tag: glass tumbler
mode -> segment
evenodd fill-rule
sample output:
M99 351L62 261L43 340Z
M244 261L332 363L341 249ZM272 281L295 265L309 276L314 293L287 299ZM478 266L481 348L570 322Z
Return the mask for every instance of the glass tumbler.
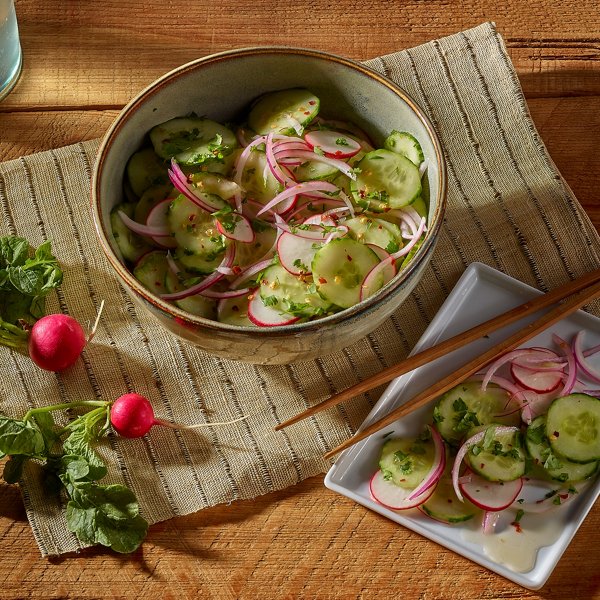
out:
M8 94L15 84L21 72L22 60L21 48L19 39L14 0L0 0L0 101Z

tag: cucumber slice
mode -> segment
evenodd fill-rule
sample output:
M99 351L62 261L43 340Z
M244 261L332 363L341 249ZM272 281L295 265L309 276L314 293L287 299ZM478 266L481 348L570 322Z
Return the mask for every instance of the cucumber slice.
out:
M539 466L544 473L552 479L563 482L574 482L583 480L589 477L595 473L598 467L598 461L581 464L572 462L565 458L555 454L552 450L546 434L546 415L540 415L529 424L525 437L525 440L527 449L534 462L534 466Z
M253 264L266 255L266 254L274 245L277 233L276 229L260 219L253 219L252 226L255 234L255 238L253 242L249 244L243 243L237 243L236 247L235 262L238 266L243 267Z
M402 155L409 159L412 163L418 167L424 160L424 155L421 147L418 141L414 136L407 132L401 132L394 129L384 142L384 148L391 151Z
M173 194L177 195L177 193L172 185L162 185L160 186L153 186L147 189L136 204L134 215L134 220L140 223L146 223L147 218L152 209L163 200Z
M150 245L142 238L128 228L119 216L117 212L122 211L128 216L133 218L135 206L130 203L123 203L115 207L111 212L110 218L112 234L124 259L133 262L135 262L142 256L151 249Z
M457 445L473 427L495 423L511 426L518 426L521 420L518 411L513 414L502 417L496 416L506 412L506 408L510 400L508 393L493 384L488 384L486 392L482 391L480 382L464 382L453 388L440 397L434 409L434 421L442 437L451 445Z
M339 172L337 168L322 162L312 161L308 161L301 164L294 169L294 175L296 180L300 182L316 180L330 180L336 177Z
M169 179L166 166L163 160L154 152L153 148L145 148L133 154L129 160L126 169L128 181L133 192L139 197L151 186L164 185L169 183Z
M519 432L497 433L493 425L488 429L482 442L470 446L465 458L471 469L480 476L490 481L508 482L518 479L524 475L526 467L525 453L522 444L522 438Z
M384 479L406 489L414 489L422 482L432 467L435 455L435 447L429 434L416 437L388 439L383 445L379 464Z
M157 295L166 293L165 279L169 269L166 257L166 253L161 251L153 251L144 255L137 263L133 271L133 275L151 292Z
M307 90L298 88L279 91L267 94L259 98L251 108L248 118L248 126L261 136L272 132L288 135L300 135L302 131L296 131L300 127L306 127L318 114L320 103L319 98Z
M248 295L238 297L220 300L218 306L218 320L221 322L237 326L252 327L257 327L248 317Z
M212 196L217 196L225 201L233 197L238 190L239 192L239 186L234 182L217 173L205 172L200 172L190 175L191 182L202 192Z
M246 197L251 198L263 204L265 204L276 196L283 189L268 167L265 152L258 149L253 149L248 158L245 164L241 179L241 184L246 192Z
M347 308L356 305L360 300L361 285L368 273L379 263L379 259L373 250L357 241L349 238L337 238L325 245L316 252L312 262L312 268L313 278L320 294L326 299L332 303L343 308ZM374 285L373 290L383 286L384 281L383 274L380 274L380 285Z
M194 315L210 319L215 320L217 315L216 308L216 301L212 299L197 294L183 299L174 301L174 304L180 308ZM182 290L184 287L179 278L171 269L168 269L165 279L165 286L167 293L170 293Z
M428 218L428 211L427 206L422 196L420 196L411 203L411 207L414 208L417 213L422 217Z
M175 158L179 163L186 165L200 165L213 162L222 162L237 146L237 141L234 133L225 126L205 118L195 117L174 118L153 128L150 132L150 137L156 154L165 159Z
M175 256L187 270L207 274L212 272L219 264L226 247L225 239L217 229L214 217L199 207L183 195L179 195L171 203L167 219L172 232L178 245Z
M379 149L365 155L360 161L357 166L360 170L355 181L351 181L351 189L357 205L372 211L371 204L377 205L382 204L390 208L401 208L409 204L422 194L421 179L418 168L408 159L404 156L384 149Z
M317 315L322 315L329 309L330 303L323 299L317 292L314 284L302 277L298 277L290 273L280 265L276 264L267 268L262 275L260 283L260 295L265 305L297 317L307 318Z
M396 224L377 218L370 218L365 215L345 220L343 224L348 227L353 238L364 244L373 244L384 249L389 253L394 253L401 249L403 244L400 228Z
M468 500L460 501L456 495L447 465L447 470L438 483L435 490L429 499L418 507L427 515L439 521L451 524L465 522L475 517L481 511ZM447 462L451 469L452 461Z
M553 451L574 462L585 463L600 460L600 399L584 394L572 394L555 399L551 404L547 414L546 432Z

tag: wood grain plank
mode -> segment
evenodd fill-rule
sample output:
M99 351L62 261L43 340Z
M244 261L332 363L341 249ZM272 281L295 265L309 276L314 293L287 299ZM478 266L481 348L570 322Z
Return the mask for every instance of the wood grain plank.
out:
M360 60L406 48L477 25L488 20L495 20L506 41L510 55L521 77L526 94L531 97L600 94L600 81L596 71L600 58L600 13L594 0L564 3L536 0L529 2L524 12L520 3L509 3L501 12L493 0L472 0L462 3L460 12L451 3L435 0L427 3L427 11L419 0L393 4L382 0L359 3L300 0L293 3L279 1L259 0L251 4L230 0L220 3L218 12L208 0L191 3L175 0L166 5L132 0L125 11L116 0L103 2L100 19L96 3L69 2L66 15L63 1L47 0L41 5L33 0L19 0L17 4L24 55L23 77L12 94L0 106L3 111L26 107L120 107L160 75L181 64L211 53L245 46L277 44L306 46L333 52ZM309 14L310 26L302 26ZM142 20L132 15L145 15Z

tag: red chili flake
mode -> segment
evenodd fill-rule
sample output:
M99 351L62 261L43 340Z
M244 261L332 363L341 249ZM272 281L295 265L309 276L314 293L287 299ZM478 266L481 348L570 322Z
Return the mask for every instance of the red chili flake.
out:
M311 106L316 104L316 101L312 100L311 99L308 103L310 104L308 105L312 105Z
M364 198L365 196L365 190L359 190L359 194L361 198Z
M352 262L353 259L352 258L350 255L347 255L347 260L351 262Z
M239 312L240 309L239 308L237 305L233 305L231 309L234 312Z
M325 278L321 277L319 277L319 280L318 280L320 284L326 284L327 282L327 280Z
M310 111L305 111L304 114L306 115L310 115L311 114Z
M188 216L188 220L190 221L194 221L195 220L197 215L195 214L191 214Z
M522 533L522 528L519 522L515 521L514 521L510 523L512 524L511 525L516 528L515 529L517 533Z
M564 494L558 494L561 499L564 500L568 499L569 495L570 494L566 493Z
M481 463L480 466L481 469L484 469L484 463Z
M559 433L558 431L554 431L553 434L557 439L559 437Z
M342 151L338 150L336 150L335 154L336 156L340 156L342 155Z
M161 287L162 285L163 284L159 281L155 281L155 285L158 287Z
M240 266L236 265L235 264L232 268L232 270L234 274L238 274L241 273L242 270Z

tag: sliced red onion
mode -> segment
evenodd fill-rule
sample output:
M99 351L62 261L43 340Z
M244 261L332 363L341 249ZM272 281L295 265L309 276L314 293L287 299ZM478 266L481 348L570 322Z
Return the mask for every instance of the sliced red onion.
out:
M435 449L433 462L430 470L427 474L422 482L410 493L407 499L412 500L423 494L438 482L444 471L446 463L446 449L442 438L438 431L433 427L427 425L432 437Z
M331 227L335 227L336 223L333 218L331 218L322 213L323 214L312 215L305 219L302 224L305 225L323 225Z
M242 283L250 279L254 275L261 272L265 269L271 264L272 260L271 258L267 258L246 267L239 276L238 278L231 282L230 288L236 288Z
M518 357L531 353L532 349L528 348L524 349L518 349L507 353L501 356L489 366L482 381L482 385L481 387L484 392L487 388L487 385L497 370L502 366Z
M482 530L484 534L488 535L494 532L498 521L500 519L501 513L500 511L485 511L483 516L482 523Z
M283 201L303 194L319 192L339 192L339 188L331 183L323 181L310 181L296 184L282 191L266 204L256 215L259 215L271 209Z
M266 140L265 147L267 166L270 171L280 184L287 186L295 184L295 180L284 172L279 165L273 151L273 133L269 133ZM265 180L268 175L265 174Z
M250 154L255 147L263 143L266 143L266 136L260 136L256 138L246 146L235 162L234 167L234 175L233 180L240 188L234 196L234 201L236 206L236 210L241 213L242 211L242 179L244 170Z
M372 295L392 279L396 273L395 261L392 255L388 255L388 257L383 259L370 270L365 277L361 285L359 297L360 302ZM383 273L383 282L381 286L376 286L378 278Z
M341 160L321 155L311 151L295 150L291 150L289 151L283 151L278 155L282 158L299 158L304 160L324 163L338 170L351 179L356 179L356 175L352 167L347 163Z
M486 380L486 385L491 382L510 393L510 394L515 395L523 391L523 390L509 380L503 377L492 375ZM485 375L483 374L477 374L470 377L469 381L480 382L484 381Z
M401 249L397 252L391 255L394 260L406 255L409 253L419 240L425 230L425 218L422 218L417 231L414 237Z
M173 158L171 162L171 167L168 171L169 178L174 187L187 198L195 204L204 210L211 213L222 209L224 205L223 201L216 203L211 201L210 195L204 193L199 190L192 184L188 181L187 177Z
M419 174L421 178L423 177L428 167L429 161L426 157L419 166Z
M139 235L154 238L168 237L172 235L169 229L165 227L153 227L141 224L133 220L122 211L118 211L119 216L123 222L130 230Z
M451 474L453 487L457 497L461 502L465 502L459 486L459 477L461 464L470 447L482 441L488 428L487 429L479 432L467 439L461 446L458 451L454 461ZM494 426L494 435L502 435L506 433L514 433L520 430L516 427L500 426Z
M561 349L564 353L565 357L567 360L567 377L561 391L556 397L570 394L574 387L577 375L577 367L576 360L570 345L564 340L554 333L552 336L553 340Z
M250 288L241 288L241 289L221 291L216 291L209 289L200 292L200 295L210 298L217 299L225 299L239 297L244 295L250 293Z
M180 291L161 295L161 298L165 300L180 300L199 293L207 289L222 279L225 275L217 270L216 270L200 282L190 287ZM222 267L230 267L233 263L235 256L235 245L232 244L227 247L223 260L217 268Z
M597 382L600 382L600 370L590 364L586 357L582 347L583 342L584 330L580 330L575 336L573 343L573 351L577 364L585 374L591 379Z
M171 198L166 198L155 205L150 211L146 220L146 225L149 227L156 228L160 230L170 230L167 219L170 205L172 201ZM151 236L154 242L163 248L169 249L173 249L177 247L177 242L173 236L164 236Z

